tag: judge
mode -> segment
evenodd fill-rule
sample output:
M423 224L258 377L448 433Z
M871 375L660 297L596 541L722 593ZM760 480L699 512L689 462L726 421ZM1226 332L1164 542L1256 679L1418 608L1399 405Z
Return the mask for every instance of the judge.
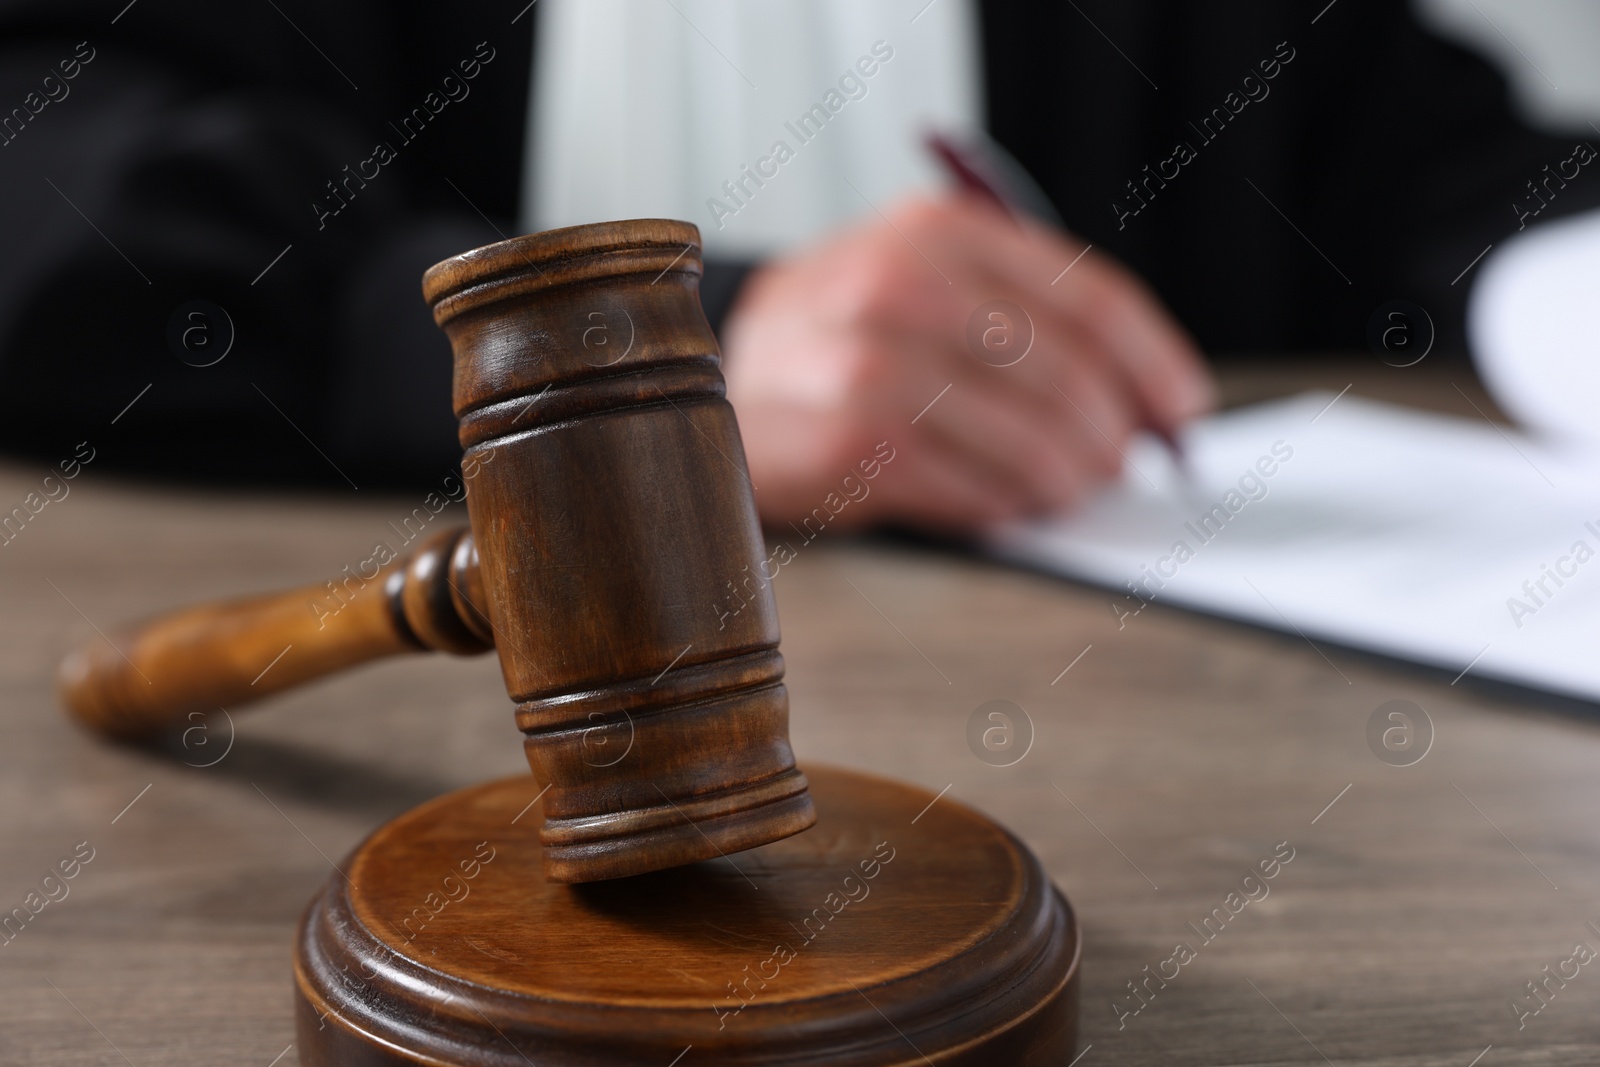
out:
M1523 128L1508 109L1504 81L1482 60L1424 31L1402 3L1283 4L1280 0L1156 0L1071 4L829 0L557 0L436 4L366 0L219 5L180 0L0 0L0 273L0 430L9 449L54 456L91 437L106 466L210 479L433 485L455 460L447 351L417 294L420 271L443 256L526 231L609 218L670 215L697 223L706 243L705 303L720 339L762 514L775 524L805 516L884 441L897 455L869 497L838 515L837 528L893 521L964 531L996 519L1069 507L1119 472L1131 436L1144 427L1176 432L1215 401L1202 352L1276 355L1360 347L1371 310L1400 296L1429 309L1443 352L1461 349L1462 268L1487 244L1516 229L1527 182L1574 147ZM984 198L954 190L922 146L927 131L992 138L1036 184L1041 218L1015 219ZM991 327L1026 330L1026 356L1004 367L973 341ZM1579 177L1539 217L1576 210L1597 198ZM998 301L1022 313L992 321L982 309Z

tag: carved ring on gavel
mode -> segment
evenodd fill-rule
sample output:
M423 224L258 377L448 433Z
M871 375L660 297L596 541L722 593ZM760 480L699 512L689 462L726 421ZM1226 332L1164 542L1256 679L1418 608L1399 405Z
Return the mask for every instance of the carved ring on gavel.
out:
M337 613L316 612L307 601L326 597L323 587L180 611L149 622L113 647L101 641L69 656L59 672L63 702L80 721L107 735L131 739L160 732L195 712L231 707L383 655L431 649L469 655L495 646L534 775L549 788L543 800L544 872L552 881L581 882L644 873L754 847L806 830L815 820L806 780L793 763L775 604L766 586L735 616L713 609L721 588L765 557L734 412L726 401L716 342L698 302L699 232L689 223L641 220L550 231L463 254L428 270L423 290L455 352L454 400L468 480L469 531L447 531L390 563ZM263 675L261 671L287 645L293 649Z

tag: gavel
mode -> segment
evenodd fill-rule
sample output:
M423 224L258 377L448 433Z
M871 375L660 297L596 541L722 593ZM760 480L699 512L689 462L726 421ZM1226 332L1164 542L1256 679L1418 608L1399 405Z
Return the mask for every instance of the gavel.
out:
M80 722L109 737L135 739L159 734L195 713L231 708L374 658L427 649L469 655L496 648L532 772L544 786L543 870L551 882L586 882L648 872L754 847L803 831L816 821L806 779L793 761L776 611L769 584L759 583L736 614L723 609L726 588L760 566L766 556L735 416L725 397L717 344L697 298L702 267L698 229L683 221L637 220L560 229L480 248L437 264L424 275L423 292L454 351L453 406L459 422L470 529L446 530L373 570L293 592L185 609L147 622L119 641L97 641L68 656L58 673L63 703Z

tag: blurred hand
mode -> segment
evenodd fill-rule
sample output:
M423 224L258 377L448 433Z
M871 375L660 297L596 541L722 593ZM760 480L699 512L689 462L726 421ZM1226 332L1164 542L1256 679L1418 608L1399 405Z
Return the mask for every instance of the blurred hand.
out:
M895 521L959 532L1008 518L1068 509L1119 472L1130 436L1152 422L1171 430L1211 407L1215 391L1195 346L1136 277L1068 235L1032 221L1014 222L990 205L964 197L914 200L752 275L724 329L729 400L736 408L761 516L768 523L800 522L834 493L835 529ZM1011 301L1027 315L992 318L979 307L993 300ZM892 448L893 459L864 483L862 461L880 460ZM1022 357L1030 320L1033 342Z

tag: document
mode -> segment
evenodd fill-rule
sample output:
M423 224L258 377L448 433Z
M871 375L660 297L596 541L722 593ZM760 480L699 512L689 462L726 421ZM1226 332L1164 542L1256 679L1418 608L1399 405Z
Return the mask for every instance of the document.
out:
M1185 438L1194 478L1186 483L1153 438L1134 443L1122 481L1068 517L1007 525L990 532L986 546L1001 558L1105 587L1107 627L1114 632L1136 631L1147 605L1173 604L1298 634L1318 645L1338 671L1338 644L1414 661L1463 677L1493 679L1600 702L1600 453L1558 449L1484 420L1448 417L1332 393L1309 393L1223 413L1193 425Z

